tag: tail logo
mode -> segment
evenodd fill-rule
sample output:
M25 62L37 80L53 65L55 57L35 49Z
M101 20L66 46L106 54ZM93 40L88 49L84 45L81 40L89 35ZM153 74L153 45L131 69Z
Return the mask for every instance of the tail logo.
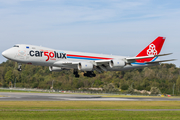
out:
M150 44L149 47L149 49L147 51L147 55L157 55L157 53L156 46L154 44Z

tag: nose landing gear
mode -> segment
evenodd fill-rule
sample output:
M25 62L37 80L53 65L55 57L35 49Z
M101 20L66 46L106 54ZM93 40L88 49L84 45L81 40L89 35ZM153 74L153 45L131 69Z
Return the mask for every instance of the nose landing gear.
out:
M22 66L21 63L18 63L18 71L22 71L21 66Z

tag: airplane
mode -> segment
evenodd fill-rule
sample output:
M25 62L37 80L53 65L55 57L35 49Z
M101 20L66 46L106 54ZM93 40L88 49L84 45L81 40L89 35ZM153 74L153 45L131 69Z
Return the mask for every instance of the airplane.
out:
M105 71L120 71L132 69L137 68L147 67L149 66L160 65L161 61L162 62L172 61L176 59L164 60L159 60L158 57L172 54L173 53L163 54L159 54L161 50L165 40L165 37L158 36L152 43L151 43L145 48L137 55L134 57L117 56L113 55L95 54L91 53L79 52L60 50L56 50L44 47L32 45L22 44L17 44L15 45L11 48L2 52L2 55L6 58L10 60L15 61L18 63L18 71L21 71L21 64L28 64L32 65L49 66L49 71L57 71L73 69L73 73L75 77L79 77L79 75L78 70L84 72L84 76L90 77L94 77L97 75L93 72L96 71L100 73L101 73Z

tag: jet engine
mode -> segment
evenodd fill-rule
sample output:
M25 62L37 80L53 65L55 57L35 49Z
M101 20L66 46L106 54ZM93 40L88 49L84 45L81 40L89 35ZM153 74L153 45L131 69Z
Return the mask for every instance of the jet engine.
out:
M49 66L49 70L52 71L61 71L64 70L60 67Z
M83 63L79 63L78 66L78 70L85 71L92 71L93 69L93 64L88 62L81 62Z
M125 61L119 60L112 60L109 62L109 66L112 68L121 68L125 66L126 65Z

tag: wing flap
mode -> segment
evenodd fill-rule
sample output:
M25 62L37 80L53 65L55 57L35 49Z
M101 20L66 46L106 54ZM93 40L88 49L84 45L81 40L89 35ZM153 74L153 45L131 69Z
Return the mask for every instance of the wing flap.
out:
M98 61L93 61L98 64L108 63L112 60L96 60Z
M71 65L75 65L79 64L79 62L69 61L58 61L54 63L54 66L59 66L59 67Z

